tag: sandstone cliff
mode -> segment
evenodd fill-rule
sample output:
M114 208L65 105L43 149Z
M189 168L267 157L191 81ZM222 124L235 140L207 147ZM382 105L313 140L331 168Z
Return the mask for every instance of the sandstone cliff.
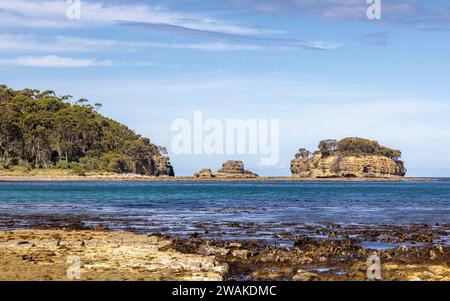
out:
M153 158L154 162L153 175L156 176L168 176L172 177L175 176L173 168L168 157L162 156L156 156L154 157Z
M258 177L258 175L249 171L245 170L244 165L242 161L226 161L222 166L216 173L212 173L211 169L203 169L194 175L195 178L254 178Z
M406 169L402 161L397 161L381 156L366 156L362 157L350 156L341 156L333 155L323 158L321 154L317 154L313 158L305 159L295 159L291 161L291 171L294 176L318 178L347 177L377 177L404 176L406 173Z
M340 141L330 140L322 141L320 145L321 151L317 151L312 155L305 149L300 149L295 159L291 160L291 171L293 176L308 178L327 178L350 177L370 177L374 178L383 177L404 177L407 171L403 161L398 159L401 155L400 151L394 150L380 146L377 142L359 138L347 138Z

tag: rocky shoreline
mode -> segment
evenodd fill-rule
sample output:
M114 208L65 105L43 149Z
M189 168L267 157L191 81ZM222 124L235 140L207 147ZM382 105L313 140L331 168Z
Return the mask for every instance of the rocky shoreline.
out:
M56 176L52 175L0 175L0 182L90 182L101 181L122 182L136 181L147 182L234 182L325 182L323 183L332 182L423 182L450 181L450 178L398 177L372 178L374 177L350 178L313 178L291 177L221 177L165 177L145 176L134 174L124 174L108 175L96 174L84 176L72 175L60 175Z
M171 237L162 233L143 234L120 231L108 231L100 227L86 227L77 221L67 219L50 226L37 226L30 230L20 230L0 231L1 280L64 280L66 276L67 256L79 256L81 263L81 280L283 280L306 281L319 280L330 281L367 280L368 257L374 254L380 258L382 280L408 280L439 281L450 280L450 246L448 241L438 239L450 231L450 225L421 225L417 224L400 226L386 225L347 225L329 224L322 228L311 226L305 232L280 234L292 241L292 248L272 245L263 240L225 240L204 238L202 233L193 233L187 237Z

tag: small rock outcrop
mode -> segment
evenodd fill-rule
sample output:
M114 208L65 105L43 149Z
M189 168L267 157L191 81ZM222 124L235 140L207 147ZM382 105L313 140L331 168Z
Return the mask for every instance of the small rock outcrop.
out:
M226 162L225 161L222 166L217 172L215 176L219 178L254 178L258 177L258 175L244 169L244 165L242 161L235 161L231 160Z
M307 178L373 178L402 177L406 175L406 170L404 162L399 160L402 152L384 147L378 144L378 142L359 138L347 138L340 141L332 140L322 141L319 147L320 150L312 154L305 149L300 149L295 159L291 160L291 171L293 176Z
M211 169L203 169L194 175L195 178L252 178L256 178L259 176L251 171L245 170L243 161L235 161L231 160L224 163L220 169L215 173L212 172Z
M154 164L153 175L156 176L166 176L173 177L175 176L173 167L172 166L168 157L160 156L155 156L154 158L153 156Z
M214 174L213 174L211 169L202 169L202 170L195 174L194 177L195 178L210 178L214 177Z

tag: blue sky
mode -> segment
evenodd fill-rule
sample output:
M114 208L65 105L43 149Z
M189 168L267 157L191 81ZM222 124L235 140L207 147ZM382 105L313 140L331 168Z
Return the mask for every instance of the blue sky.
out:
M382 20L369 20L366 16L367 0L311 0L262 1L250 0L106 1L81 1L81 18L69 19L66 13L71 4L64 1L0 0L0 82L15 88L51 89L60 95L68 94L103 103L102 113L120 121L158 144L170 147L173 134L169 127L176 118L192 118L194 110L202 110L206 118L264 118L280 120L280 163L269 167L259 166L259 156L242 156L170 155L177 175L188 175L205 166L216 170L225 159L244 159L247 168L264 175L289 175L289 162L299 147L315 149L320 139L358 136L375 139L388 146L401 149L409 170L408 176L450 176L450 87L449 83L450 57L450 4L442 1L382 0Z

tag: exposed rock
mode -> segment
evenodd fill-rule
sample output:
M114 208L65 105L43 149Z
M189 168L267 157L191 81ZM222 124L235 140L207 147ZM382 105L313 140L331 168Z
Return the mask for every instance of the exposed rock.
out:
M242 161L235 161L231 160L226 162L225 161L222 166L217 172L215 176L218 178L254 178L258 177L258 175L244 169L244 165Z
M293 176L314 178L355 177L391 177L396 176L401 177L406 174L406 169L402 161L395 161L386 157L373 155L369 156L350 156L336 155L324 156L319 153L310 158L299 158L291 161L291 171Z
M194 177L195 178L213 178L214 176L214 175L211 170L212 169L202 169L202 170L195 174Z
M304 148L300 148L294 159L291 162L291 171L293 176L308 178L376 178L403 177L406 173L404 162L399 160L401 156L401 151L383 146L376 141L362 138L350 137L339 141L331 139L321 141L318 146L319 150L313 153Z
M230 250L228 249L211 246L205 245L203 245L199 247L198 253L202 255L208 256L213 255L217 255L224 256L229 254Z
M229 178L254 178L258 177L258 175L244 169L244 165L242 161L228 161L223 163L222 167L215 173L212 172L211 169L203 169L198 172L194 174L194 178L208 179L213 178L220 178L224 179Z
M318 275L314 273L312 273L302 269L299 269L293 277L293 280L296 281L309 281L314 280L318 278Z
M243 249L245 250L233 250L231 253L233 257L237 257L243 259L247 259L250 255L251 257L251 252L248 250L247 250Z
M168 157L160 156L155 156L154 158L153 156L154 164L154 170L153 175L156 176L168 176L173 177L175 176L173 168Z
M69 280L67 276L69 265L68 256L78 256L81 264L80 269L80 280L165 280L192 281L207 280L211 281L222 280L228 271L228 266L218 262L214 256L203 256L196 254L183 254L166 247L171 244L171 240L154 236L140 235L124 232L82 231L40 230L26 230L22 231L0 232L0 271L0 280ZM29 243L17 245L26 238ZM31 249L31 242L37 246ZM57 240L62 240L61 244L57 244Z

